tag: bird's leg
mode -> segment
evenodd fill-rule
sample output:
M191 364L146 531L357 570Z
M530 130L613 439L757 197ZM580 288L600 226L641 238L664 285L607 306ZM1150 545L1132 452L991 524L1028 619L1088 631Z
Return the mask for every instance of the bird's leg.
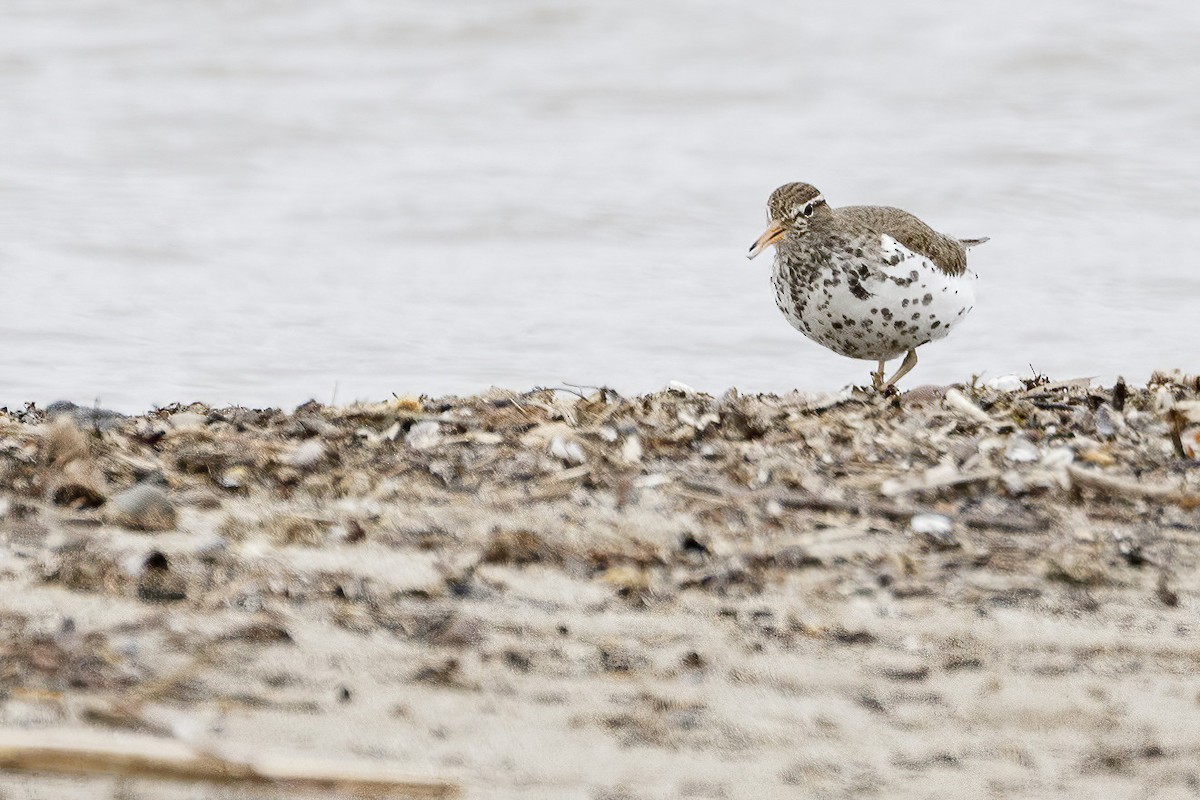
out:
M886 382L885 387L887 390L893 388L897 381L909 373L916 365L918 360L915 348L909 350L905 356L902 363L896 373Z
M874 390L878 392L883 390L884 386L884 376L885 360L879 360L877 370L871 373L872 385Z

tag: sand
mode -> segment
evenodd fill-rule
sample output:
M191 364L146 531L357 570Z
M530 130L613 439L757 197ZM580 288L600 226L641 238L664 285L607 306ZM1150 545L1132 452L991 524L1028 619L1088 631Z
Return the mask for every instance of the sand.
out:
M546 390L277 411L178 405L135 418L66 406L5 412L0 428L0 732L156 737L239 762L266 756L372 765L455 785L470 798L1169 798L1200 797L1200 466L1197 461L1198 379L1173 372L1138 388L1041 379L986 386L922 387L890 399L859 391L827 396L706 396L683 387L629 399L606 390ZM0 774L0 797L173 798L354 796L162 780L8 773Z

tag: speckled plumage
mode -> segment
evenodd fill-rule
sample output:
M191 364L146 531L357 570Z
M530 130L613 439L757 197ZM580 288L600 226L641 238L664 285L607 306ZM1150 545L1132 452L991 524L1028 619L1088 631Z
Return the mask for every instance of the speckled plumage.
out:
M877 388L883 388L882 363L903 354L907 358L889 386L916 364L915 348L944 337L973 308L975 275L967 269L966 248L987 239L961 240L938 233L909 213L896 208L868 206L831 208L812 185L792 182L777 189L768 200L769 228L751 249L751 258L769 244L777 245L772 279L778 306L790 323L811 339L841 355L880 362L879 371L872 375Z

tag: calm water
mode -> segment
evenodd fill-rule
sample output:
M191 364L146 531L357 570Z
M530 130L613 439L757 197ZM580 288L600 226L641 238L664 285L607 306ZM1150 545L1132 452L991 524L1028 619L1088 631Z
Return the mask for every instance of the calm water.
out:
M832 203L900 204L950 234L993 237L971 261L981 277L977 310L948 340L925 348L910 385L1038 369L1052 375L1145 378L1155 366L1200 367L1200 259L1195 255L1200 202L1200 3L1010 3L952 7L944 2L744 4L618 0L593 6L525 0L450 3L89 0L2 0L0 21L0 403L68 399L132 410L177 400L292 405L298 402L574 382L645 391L675 379L709 390L818 389L865 381L870 364L839 358L793 332L773 306L768 259L746 262L744 252L763 227L765 196L781 182L802 178L819 186Z

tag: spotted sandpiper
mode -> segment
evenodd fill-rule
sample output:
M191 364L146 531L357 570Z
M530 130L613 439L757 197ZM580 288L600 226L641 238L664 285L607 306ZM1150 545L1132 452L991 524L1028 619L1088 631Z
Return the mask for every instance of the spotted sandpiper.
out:
M876 391L888 391L917 364L916 348L945 336L973 308L975 274L967 269L966 249L988 239L958 239L937 232L908 212L893 207L861 206L831 208L817 189L806 183L787 183L774 191L767 202L769 226L750 248L749 259L774 243L776 252L772 278L778 307L792 325L813 340L841 355L879 362L871 377ZM884 381L885 362L904 353L904 360L890 380Z

